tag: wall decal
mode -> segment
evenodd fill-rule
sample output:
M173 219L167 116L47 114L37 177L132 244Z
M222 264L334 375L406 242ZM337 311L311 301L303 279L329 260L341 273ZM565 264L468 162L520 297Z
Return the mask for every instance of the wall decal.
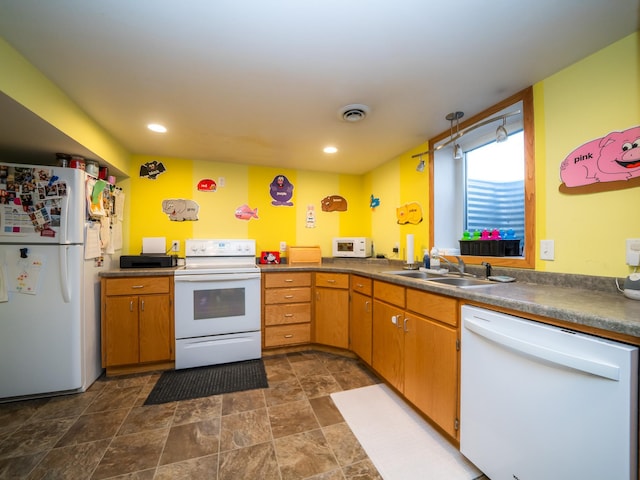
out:
M216 192L217 188L217 186L216 182L212 179L203 179L198 182L197 186L197 190L199 191L206 192Z
M258 219L258 208L251 209L246 203L235 210L235 218L242 220L249 220L252 218Z
M380 199L371 194L370 199L370 207L371 209L375 209L376 207L380 206Z
M307 206L306 219L306 223L305 227L308 228L315 228L316 224L315 214L314 207L313 205L309 205Z
M164 213L166 213L171 221L198 221L198 214L199 206L195 201L188 199L167 199L162 201L162 209Z
M397 223L403 225L408 223L415 224L420 223L423 219L421 206L416 202L411 202L400 207L396 208Z
M347 201L342 196L336 195L331 195L322 199L321 204L322 211L327 212L340 211L338 212L347 211Z
M628 188L627 181L640 177L640 125L623 131L612 132L603 137L592 140L573 150L563 161L560 167L560 176L563 183L560 187L560 191L564 193L584 193L596 191L616 190L622 188ZM584 189L574 192L570 189L577 187L583 187L593 184L601 183L616 182L594 189Z
M285 175L276 175L270 185L270 194L273 199L272 205L277 206L293 206L293 202L291 202L294 187L287 178Z
M140 177L146 178L154 180L156 179L158 175L165 172L166 170L165 166L160 162L155 160L145 163L140 166L140 171L139 173Z

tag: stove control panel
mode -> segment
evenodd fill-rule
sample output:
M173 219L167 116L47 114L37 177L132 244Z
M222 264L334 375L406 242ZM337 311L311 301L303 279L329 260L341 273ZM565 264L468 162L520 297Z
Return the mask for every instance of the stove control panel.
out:
M191 256L202 257L230 257L234 256L239 257L244 256L251 257L255 257L256 251L256 245L255 240L245 239L187 239L185 243L185 254L187 257Z

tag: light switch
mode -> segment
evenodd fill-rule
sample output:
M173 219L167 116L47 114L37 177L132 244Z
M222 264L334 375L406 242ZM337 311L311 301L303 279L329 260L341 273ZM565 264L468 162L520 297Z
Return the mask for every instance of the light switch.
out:
M540 240L540 260L554 261L554 240Z

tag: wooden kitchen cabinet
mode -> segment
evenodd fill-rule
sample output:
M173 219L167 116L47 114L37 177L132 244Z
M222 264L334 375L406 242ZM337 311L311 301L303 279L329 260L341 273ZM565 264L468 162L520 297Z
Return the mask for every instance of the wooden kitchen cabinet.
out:
M315 293L314 340L317 343L347 349L349 344L349 275L341 273L317 272L315 276Z
M278 272L278 273L263 273L263 346L266 348L309 343L311 338L311 272Z
M404 396L425 414L443 430L453 438L457 438L458 401L459 397L459 380L458 303L455 299L422 291L407 289L406 295L407 303L407 310L405 314L405 351Z
M102 364L107 370L107 374L130 373L158 368L169 368L173 367L175 338L174 331L173 298L173 280L171 276L152 276L148 277L101 278L102 344Z
M373 302L372 367L400 392L404 391L404 337L403 324L405 304L405 288L399 286L378 281L373 281L374 298Z
M374 281L373 322L373 343L372 366L379 373L414 405L451 437L457 439L459 384L458 302L453 298L381 282Z
M351 275L350 282L350 308L349 331L349 348L364 361L371 366L372 360L372 314L373 310L372 297L372 280L368 278L357 275Z

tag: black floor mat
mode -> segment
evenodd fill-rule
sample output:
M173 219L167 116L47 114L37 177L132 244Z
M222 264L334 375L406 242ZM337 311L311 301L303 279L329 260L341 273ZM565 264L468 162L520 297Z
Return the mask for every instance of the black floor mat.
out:
M218 365L163 372L144 404L148 405L159 404L245 390L264 388L268 388L268 384L264 365L261 359Z

